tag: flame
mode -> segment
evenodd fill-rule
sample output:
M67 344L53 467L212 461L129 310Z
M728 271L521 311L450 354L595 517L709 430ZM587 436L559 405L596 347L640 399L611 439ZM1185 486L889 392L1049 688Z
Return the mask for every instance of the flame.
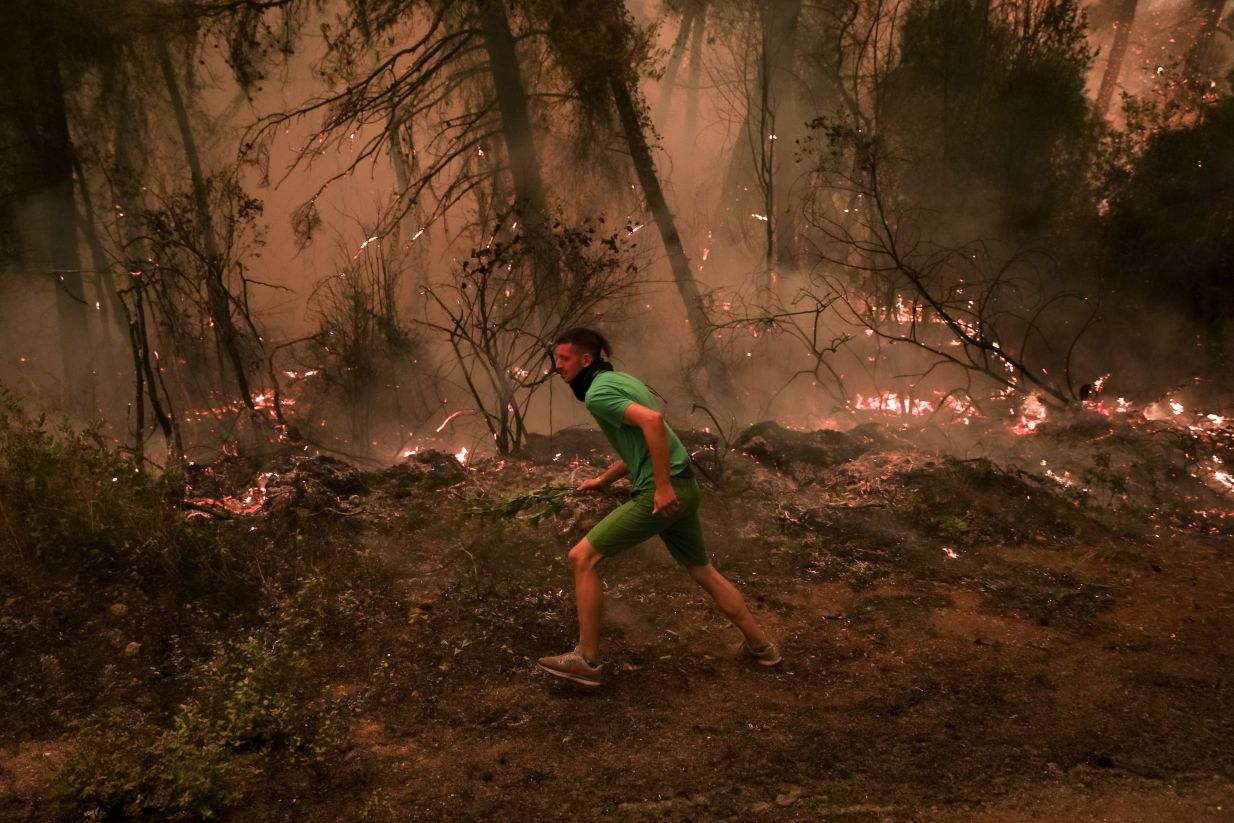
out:
M1047 408L1035 393L1027 396L1024 402L1020 417L1011 430L1016 435L1026 435L1034 433L1040 424L1046 421L1047 415Z
M902 415L920 415L927 414L934 410L934 405L929 401L916 399L906 395L902 396L893 392L883 392L876 396L855 395L855 408L862 410L873 410Z
M466 465L469 451L466 447L462 447L454 456L461 464Z

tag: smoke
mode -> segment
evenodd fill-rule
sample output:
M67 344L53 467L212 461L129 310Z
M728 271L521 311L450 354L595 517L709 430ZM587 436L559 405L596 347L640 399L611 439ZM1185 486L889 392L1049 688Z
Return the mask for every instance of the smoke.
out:
M536 140L552 216L567 227L599 217L626 245L616 254L639 271L640 288L593 319L615 343L614 364L645 379L663 399L671 422L679 427L740 426L766 417L803 428L850 427L867 418L955 423L979 405L990 415L1010 415L1033 388L1020 373L1014 397L996 379L1004 368L997 351L978 352L917 295L893 289L879 302L859 253L840 260L813 209L828 209L829 227L853 232L863 203L850 192L825 188L823 134L786 121L751 141L746 108L757 96L756 20L713 8L700 53L688 40L671 95L652 77L640 89L655 115L655 163L690 265L719 327L706 358L722 360L735 390L720 395L699 356L682 298L619 135L579 117L565 104L536 101ZM321 71L329 44L312 33L340 11L329 7L302 26L296 49L259 89L241 90L216 52L207 49L197 78L194 115L206 167L217 172L236 168L242 144L255 141L238 168L240 187L262 203L255 246L239 251L232 294L253 321L250 361L259 419L272 426L293 422L300 438L343 453L383 461L421 442L485 452L493 442L458 368L449 338L423 324L435 314L427 289L455 284L471 252L513 234L504 147L490 117L462 127L455 120L478 107L476 88L460 83L437 109L395 109L327 135L322 124L345 109L348 100L282 121L256 141L254 125L339 91L339 77ZM1154 329L1129 331L1116 313L1052 301L1050 289L1093 292L1087 272L1075 273L1074 249L1058 246L1056 259L1032 275L1010 266L1022 289L1002 291L981 318L1004 323L1003 345L1024 356L1035 378L1069 392L1109 372L1110 391L1147 395L1203 366L1184 320L1153 313ZM5 275L0 380L32 401L63 393L53 291L35 266ZM173 414L191 424L191 438L211 447L238 437L234 418L246 399L224 389L206 317L198 351L167 359L178 330L150 316L150 333L164 359L157 363ZM89 323L91 366L101 390L93 407L119 441L134 441L137 391L126 323L107 325L96 308ZM939 248L989 240L978 273L989 277L1020 248L1000 241L999 192L976 181L964 189L965 205L910 222ZM78 123L72 136L97 165L90 168L94 210L117 272L134 259L153 270L168 261L147 259L124 233L106 175L116 147ZM152 103L151 130L142 133L148 208L189 186L175 129ZM1135 51L1122 87L1147 88L1160 74L1146 70L1177 28L1195 29L1182 4L1155 3L1141 9ZM843 110L840 90L822 87L823 59L801 40L793 110L801 121ZM563 385L552 379L535 392L525 411L527 427L540 433L591 423ZM524 42L529 84L542 93L562 85L534 36ZM950 267L933 282L961 319L968 319ZM655 32L662 63L672 53L678 20L668 18ZM411 196L406 180L440 162L449 170ZM1092 46L1104 47L1109 36L1105 6L1094 6ZM395 123L400 155L372 147ZM552 368L547 356L537 364L513 364L538 379ZM806 8L800 23L806 33L819 31L818 9ZM354 67L359 75L384 55L358 54ZM399 33L405 43L426 32L418 20ZM1017 313L1034 318L1031 335L1007 319ZM800 242L791 258L776 230ZM146 414L145 446L158 439ZM868 238L858 232L847 239L851 251ZM374 276L373 261L398 277ZM1045 302L1061 313L1031 314ZM644 20L662 13L645 3ZM1066 345L1083 330L1082 346Z

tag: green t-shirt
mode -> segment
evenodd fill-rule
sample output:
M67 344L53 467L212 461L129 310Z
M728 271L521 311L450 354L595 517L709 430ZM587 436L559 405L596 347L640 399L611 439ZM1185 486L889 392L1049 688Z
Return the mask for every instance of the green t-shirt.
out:
M639 427L623 423L624 412L632 402L659 411L651 393L644 383L626 372L606 371L597 374L585 397L585 405L596 420L604 434L627 467L634 493L655 488L652 463L648 447L642 431ZM690 456L675 433L666 425L669 446L670 474L675 475L685 470L690 464Z

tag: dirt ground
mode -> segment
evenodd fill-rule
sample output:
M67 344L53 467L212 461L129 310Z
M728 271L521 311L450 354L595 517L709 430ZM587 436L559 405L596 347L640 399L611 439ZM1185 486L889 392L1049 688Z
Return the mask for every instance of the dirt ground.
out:
M538 526L463 517L459 486L395 494L380 483L370 495L356 538L386 564L400 594L397 614L357 633L350 659L373 665L339 673L337 689L373 692L340 775L325 781L286 774L274 789L226 816L231 820L791 820L814 821L1234 821L1234 545L1229 537L1194 528L1161 528L1132 534L1066 511L1030 524L1009 502L1026 496L1003 475L966 479L973 503L965 529L909 529L881 503L824 507L825 483L775 485L772 472L755 472L719 490L704 483L703 518L715 564L737 584L785 653L782 666L766 670L739 657L739 637L656 542L605 563L605 684L591 691L535 672L533 659L572 647L575 627L564 551L616 497L590 497ZM66 741L25 741L0 752L0 820L40 820ZM476 468L465 496L494 496L591 475L591 466L493 462ZM982 505L1006 521L1002 529L980 529ZM1041 512L1069 502L1041 493ZM937 489L947 466L930 464Z

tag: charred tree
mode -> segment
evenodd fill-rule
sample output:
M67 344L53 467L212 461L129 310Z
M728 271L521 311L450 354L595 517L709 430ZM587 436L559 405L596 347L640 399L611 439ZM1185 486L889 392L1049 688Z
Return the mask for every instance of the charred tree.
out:
M1202 17L1201 26L1186 57L1186 64L1189 75L1204 87L1213 80L1220 69L1220 56L1215 44L1227 0L1194 0L1193 7Z
M792 146L805 131L797 111L793 86L795 74L797 29L801 11L801 0L766 0L759 6L757 22L759 38L757 67L754 89L748 96L747 112L730 160L725 187L727 196L744 200L744 191L761 192L757 207L763 210L767 265L770 270L774 263L793 266L796 261L796 212L800 206L790 199L794 178L791 149L781 150L780 146Z
M556 313L560 295L559 263L551 235L546 196L521 68L507 13L502 0L479 0L480 23L501 118L514 194L514 209L523 219L525 239L532 254L533 280L542 312Z
M144 459L145 417L147 402L166 443L171 461L182 459L184 451L180 429L175 416L170 395L154 361L155 355L146 290L149 286L144 240L141 235L137 216L141 211L141 175L142 159L131 136L131 124L143 120L128 88L119 79L112 87L112 117L114 129L114 165L112 176L120 223L117 233L122 244L125 265L123 275L131 281L128 285L114 292L113 299L117 300L124 315L133 367L134 391L134 454L139 462Z
M16 19L25 31L24 41L29 50L29 65L32 72L35 116L32 138L38 157L39 177L45 225L46 259L52 269L64 381L63 399L66 405L80 412L92 412L94 404L91 370L87 357L95 348L91 345L80 258L74 176L75 157L69 127L61 69L59 42L53 16L31 6Z
M693 3L683 13L676 37L661 82L661 92L656 114L656 121L663 126L667 120L678 73L692 29L698 16L699 7Z
M700 363L706 368L711 390L721 397L734 397L727 369L711 346L713 328L658 176L646 132L652 127L637 89L639 67L648 64L649 43L641 37L620 0L586 0L581 3L555 3L547 20L550 43L557 59L573 82L576 96L584 111L596 121L610 120L615 109L621 138L630 152L633 167L647 205L659 231L667 255L676 289L683 303Z
M706 7L702 5L695 19L692 33L689 62L689 73L686 92L685 129L685 145L693 146L697 131L697 127L703 52L703 44L706 20Z
M797 32L802 0L790 0L786 2L770 2L765 9L763 36L764 70L768 77L765 87L765 97L762 107L773 112L775 124L774 161L771 165L772 212L768 214L775 236L775 260L779 266L794 267L797 261L797 216L801 201L792 194L796 177L793 147L804 133L803 122L796 104L795 75Z
M202 269L205 280L207 305L222 363L229 364L244 403L250 410L255 410L246 366L241 350L240 336L232 314L232 299L225 282L225 262L216 237L207 183L185 101L180 89L167 42L160 39L155 45L159 66L173 111L190 174L197 229L202 249Z
M630 90L622 78L614 75L609 78L610 89L628 144L633 164L649 209L660 233L669 261L675 285L685 307L688 321L699 355L706 367L713 391L722 396L732 397L731 383L725 365L711 350L710 341L712 329L697 282L694 278L675 221L664 194L646 138L642 116Z
M1107 113L1120 77L1136 13L1138 0L1121 0L1114 23L1115 33L1106 67L1096 99L1096 105L1099 115L1104 117Z

